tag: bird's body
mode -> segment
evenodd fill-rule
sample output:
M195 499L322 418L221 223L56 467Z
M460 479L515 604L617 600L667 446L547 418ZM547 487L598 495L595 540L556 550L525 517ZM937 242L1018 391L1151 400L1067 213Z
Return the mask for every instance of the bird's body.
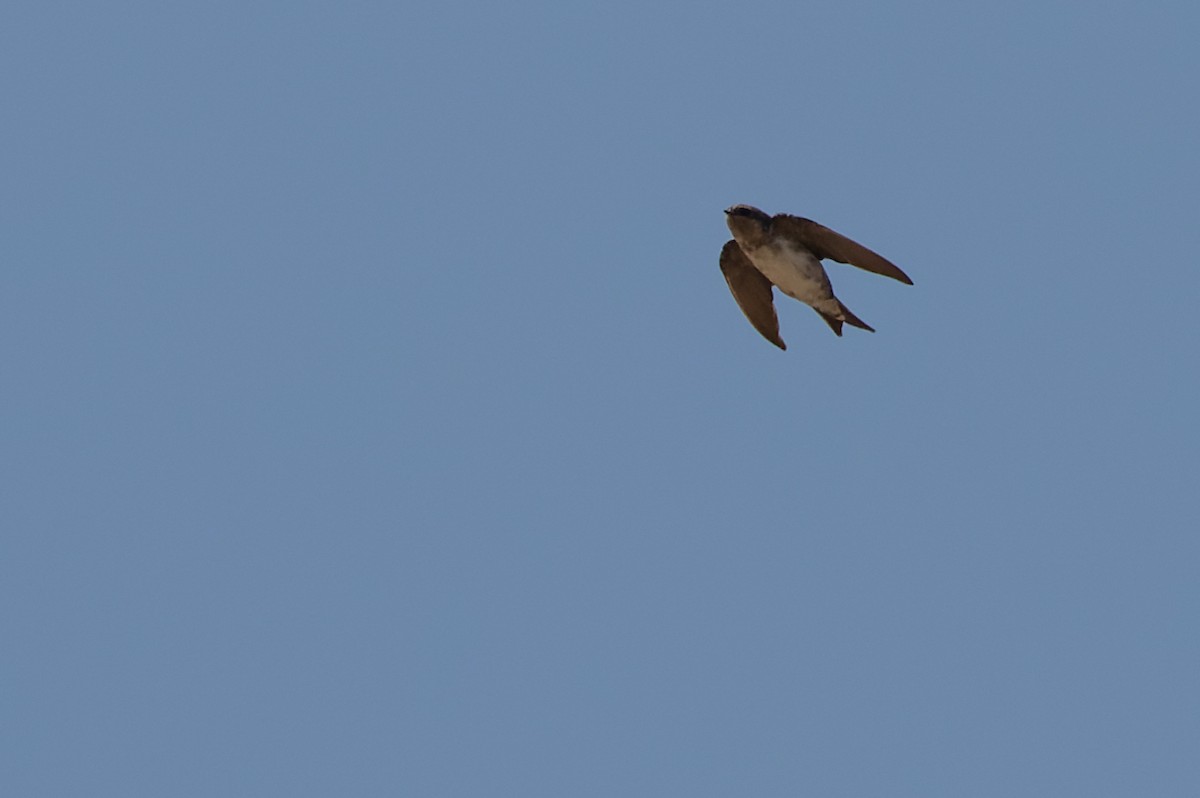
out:
M737 302L751 323L763 336L782 349L787 349L778 333L778 323L773 304L772 286L778 287L782 292L814 308L840 337L844 322L870 331L875 331L845 307L835 295L828 277L820 261L825 258L841 261L911 284L906 274L889 261L845 237L812 221L784 214L771 217L753 206L738 205L726 210L728 225L734 238L726 244L721 254L721 269Z
M739 241L739 246L753 264L768 280L785 294L815 308L830 302L834 297L830 280L822 265L812 252L785 239L778 239L753 249L743 246Z

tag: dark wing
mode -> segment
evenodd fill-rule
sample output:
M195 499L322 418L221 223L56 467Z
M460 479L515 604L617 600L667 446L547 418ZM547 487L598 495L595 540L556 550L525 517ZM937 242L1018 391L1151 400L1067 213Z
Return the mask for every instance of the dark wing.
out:
M804 245L819 258L830 259L855 266L911 285L912 281L901 269L883 257L848 238L814 221L779 213L772 220L772 227L775 232Z
M786 345L780 337L777 317L773 303L773 287L771 282L755 268L733 239L725 244L720 257L720 268L737 303L754 328L768 340L781 349L786 349Z

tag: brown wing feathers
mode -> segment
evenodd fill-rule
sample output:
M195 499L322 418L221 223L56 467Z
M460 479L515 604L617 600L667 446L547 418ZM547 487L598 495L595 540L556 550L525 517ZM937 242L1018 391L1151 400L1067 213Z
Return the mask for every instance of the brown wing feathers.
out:
M725 244L720 257L720 268L736 301L751 324L769 341L781 349L786 349L786 345L779 335L779 325L773 302L773 287L769 280L755 268L733 239Z
M911 286L912 280L897 266L873 251L842 235L812 220L783 214L773 216L772 226L775 231L802 244L820 258L846 263L871 272L892 278Z

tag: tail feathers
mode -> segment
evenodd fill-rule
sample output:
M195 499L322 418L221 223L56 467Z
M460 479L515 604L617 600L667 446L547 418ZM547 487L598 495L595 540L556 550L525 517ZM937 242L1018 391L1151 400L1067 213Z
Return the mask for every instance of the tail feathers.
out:
M843 333L842 332L843 322L840 320L819 310L816 310L821 317L831 328L837 336L841 337Z
M842 337L843 322L851 325L872 332L876 331L871 327L860 319L843 304L838 300L835 299L840 310L841 319L817 309L818 314L823 318L837 336Z
M850 325L872 332L876 331L871 327L860 319L848 309L845 305L838 301L838 303L844 317L844 321Z

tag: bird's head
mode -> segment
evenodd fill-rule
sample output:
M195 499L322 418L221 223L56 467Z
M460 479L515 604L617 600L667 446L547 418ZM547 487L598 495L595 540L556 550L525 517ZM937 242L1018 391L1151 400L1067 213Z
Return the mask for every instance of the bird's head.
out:
M754 244L758 243L766 234L772 218L756 207L739 204L726 209L727 224L734 237L739 243Z

